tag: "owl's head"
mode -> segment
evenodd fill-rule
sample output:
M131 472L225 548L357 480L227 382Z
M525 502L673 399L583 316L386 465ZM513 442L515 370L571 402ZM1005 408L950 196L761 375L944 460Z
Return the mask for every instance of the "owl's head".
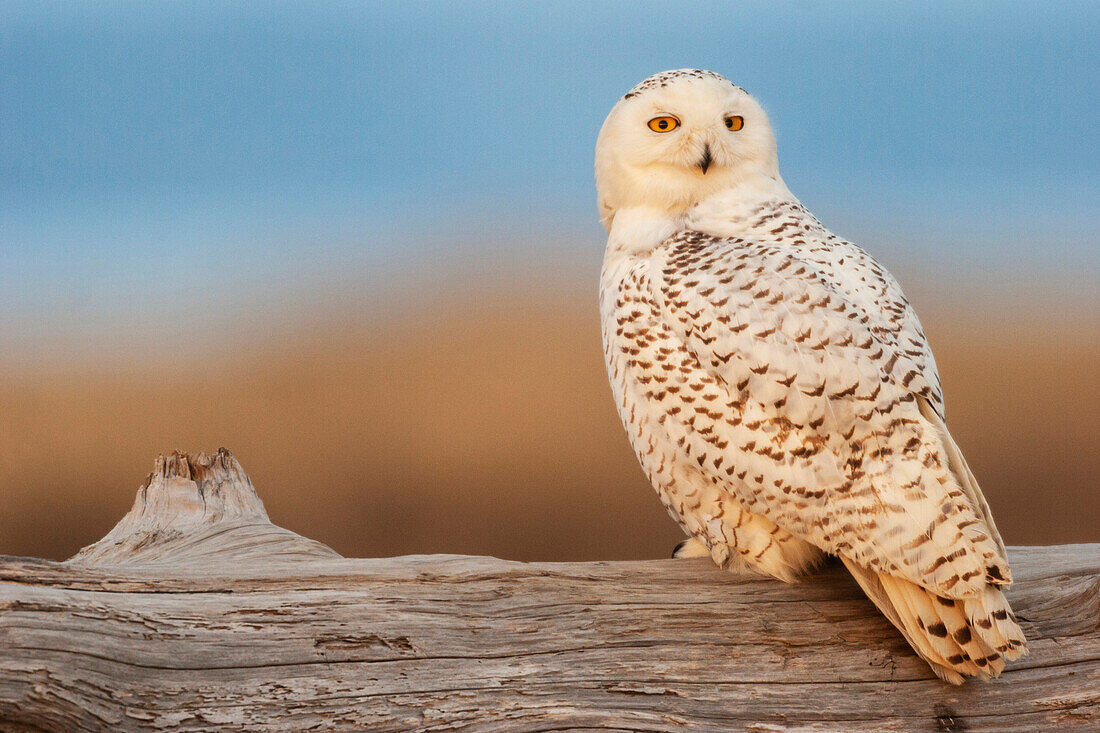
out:
M715 193L742 185L760 187L779 182L776 142L766 113L749 94L720 75L709 71L687 69L663 72L643 80L616 103L602 126L596 145L595 169L601 220L609 230L616 211L633 206L653 207L676 214Z

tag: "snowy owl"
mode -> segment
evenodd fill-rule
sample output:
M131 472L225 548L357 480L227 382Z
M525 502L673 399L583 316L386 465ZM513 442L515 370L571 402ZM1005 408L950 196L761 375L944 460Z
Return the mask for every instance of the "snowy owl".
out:
M709 555L721 567L753 570L788 581L816 566L827 553L839 557L869 597L940 677L958 685L966 676L995 677L1008 661L1026 653L1025 639L1002 591L1012 581L1004 547L980 488L944 423L944 404L934 359L916 315L893 277L861 248L832 234L791 194L779 174L775 138L764 110L748 93L714 72L677 69L643 80L616 103L599 132L595 160L599 211L609 235L601 276L600 304L606 363L617 408L639 461L667 509L690 537L677 548L677 557Z

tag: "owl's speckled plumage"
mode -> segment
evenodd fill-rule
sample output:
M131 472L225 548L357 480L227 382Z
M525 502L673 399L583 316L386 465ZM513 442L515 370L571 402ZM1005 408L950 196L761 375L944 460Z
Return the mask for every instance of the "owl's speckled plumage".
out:
M944 404L934 359L916 315L892 276L861 248L830 233L792 196L779 175L774 137L764 111L747 93L713 72L682 70L651 76L619 100L600 133L596 166L602 218L610 233L601 280L601 309L606 361L618 410L643 468L670 513L692 538L688 554L709 554L720 566L753 569L788 581L812 567L827 553L839 556L863 588L940 676L957 684L964 676L994 677L1008 660L1027 652L1024 638L1001 591L1011 580L1003 546L980 490L944 423ZM645 123L660 114L674 116L679 124L670 132L653 131ZM744 129L731 132L722 122L732 114L743 117Z

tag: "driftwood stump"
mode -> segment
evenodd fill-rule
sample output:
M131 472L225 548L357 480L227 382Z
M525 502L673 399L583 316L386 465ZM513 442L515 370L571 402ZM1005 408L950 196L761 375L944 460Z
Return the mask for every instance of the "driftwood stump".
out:
M952 687L938 681L838 566L794 585L721 571L705 560L527 564L484 557L420 556L347 560L320 544L271 525L248 478L228 451L213 455L161 457L128 515L104 538L66 562L0 557L0 731L256 730L554 730L588 728L644 730L952 730L1024 731L1100 728L1100 545L1010 549L1016 583L1010 594L1033 650L995 682Z

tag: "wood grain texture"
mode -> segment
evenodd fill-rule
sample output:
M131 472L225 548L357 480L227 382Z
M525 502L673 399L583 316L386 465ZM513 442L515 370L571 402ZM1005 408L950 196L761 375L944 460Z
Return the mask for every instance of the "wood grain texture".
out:
M161 459L131 512L107 537L65 563L14 557L0 558L0 730L101 731L158 730L566 730L894 730L1023 731L1100 728L1100 544L1009 549L1016 582L1010 593L1033 651L994 682L951 687L937 680L838 565L793 585L720 571L706 559L575 563L518 563L483 557L415 556L380 559L344 559L317 543L270 525L251 485L229 454Z

